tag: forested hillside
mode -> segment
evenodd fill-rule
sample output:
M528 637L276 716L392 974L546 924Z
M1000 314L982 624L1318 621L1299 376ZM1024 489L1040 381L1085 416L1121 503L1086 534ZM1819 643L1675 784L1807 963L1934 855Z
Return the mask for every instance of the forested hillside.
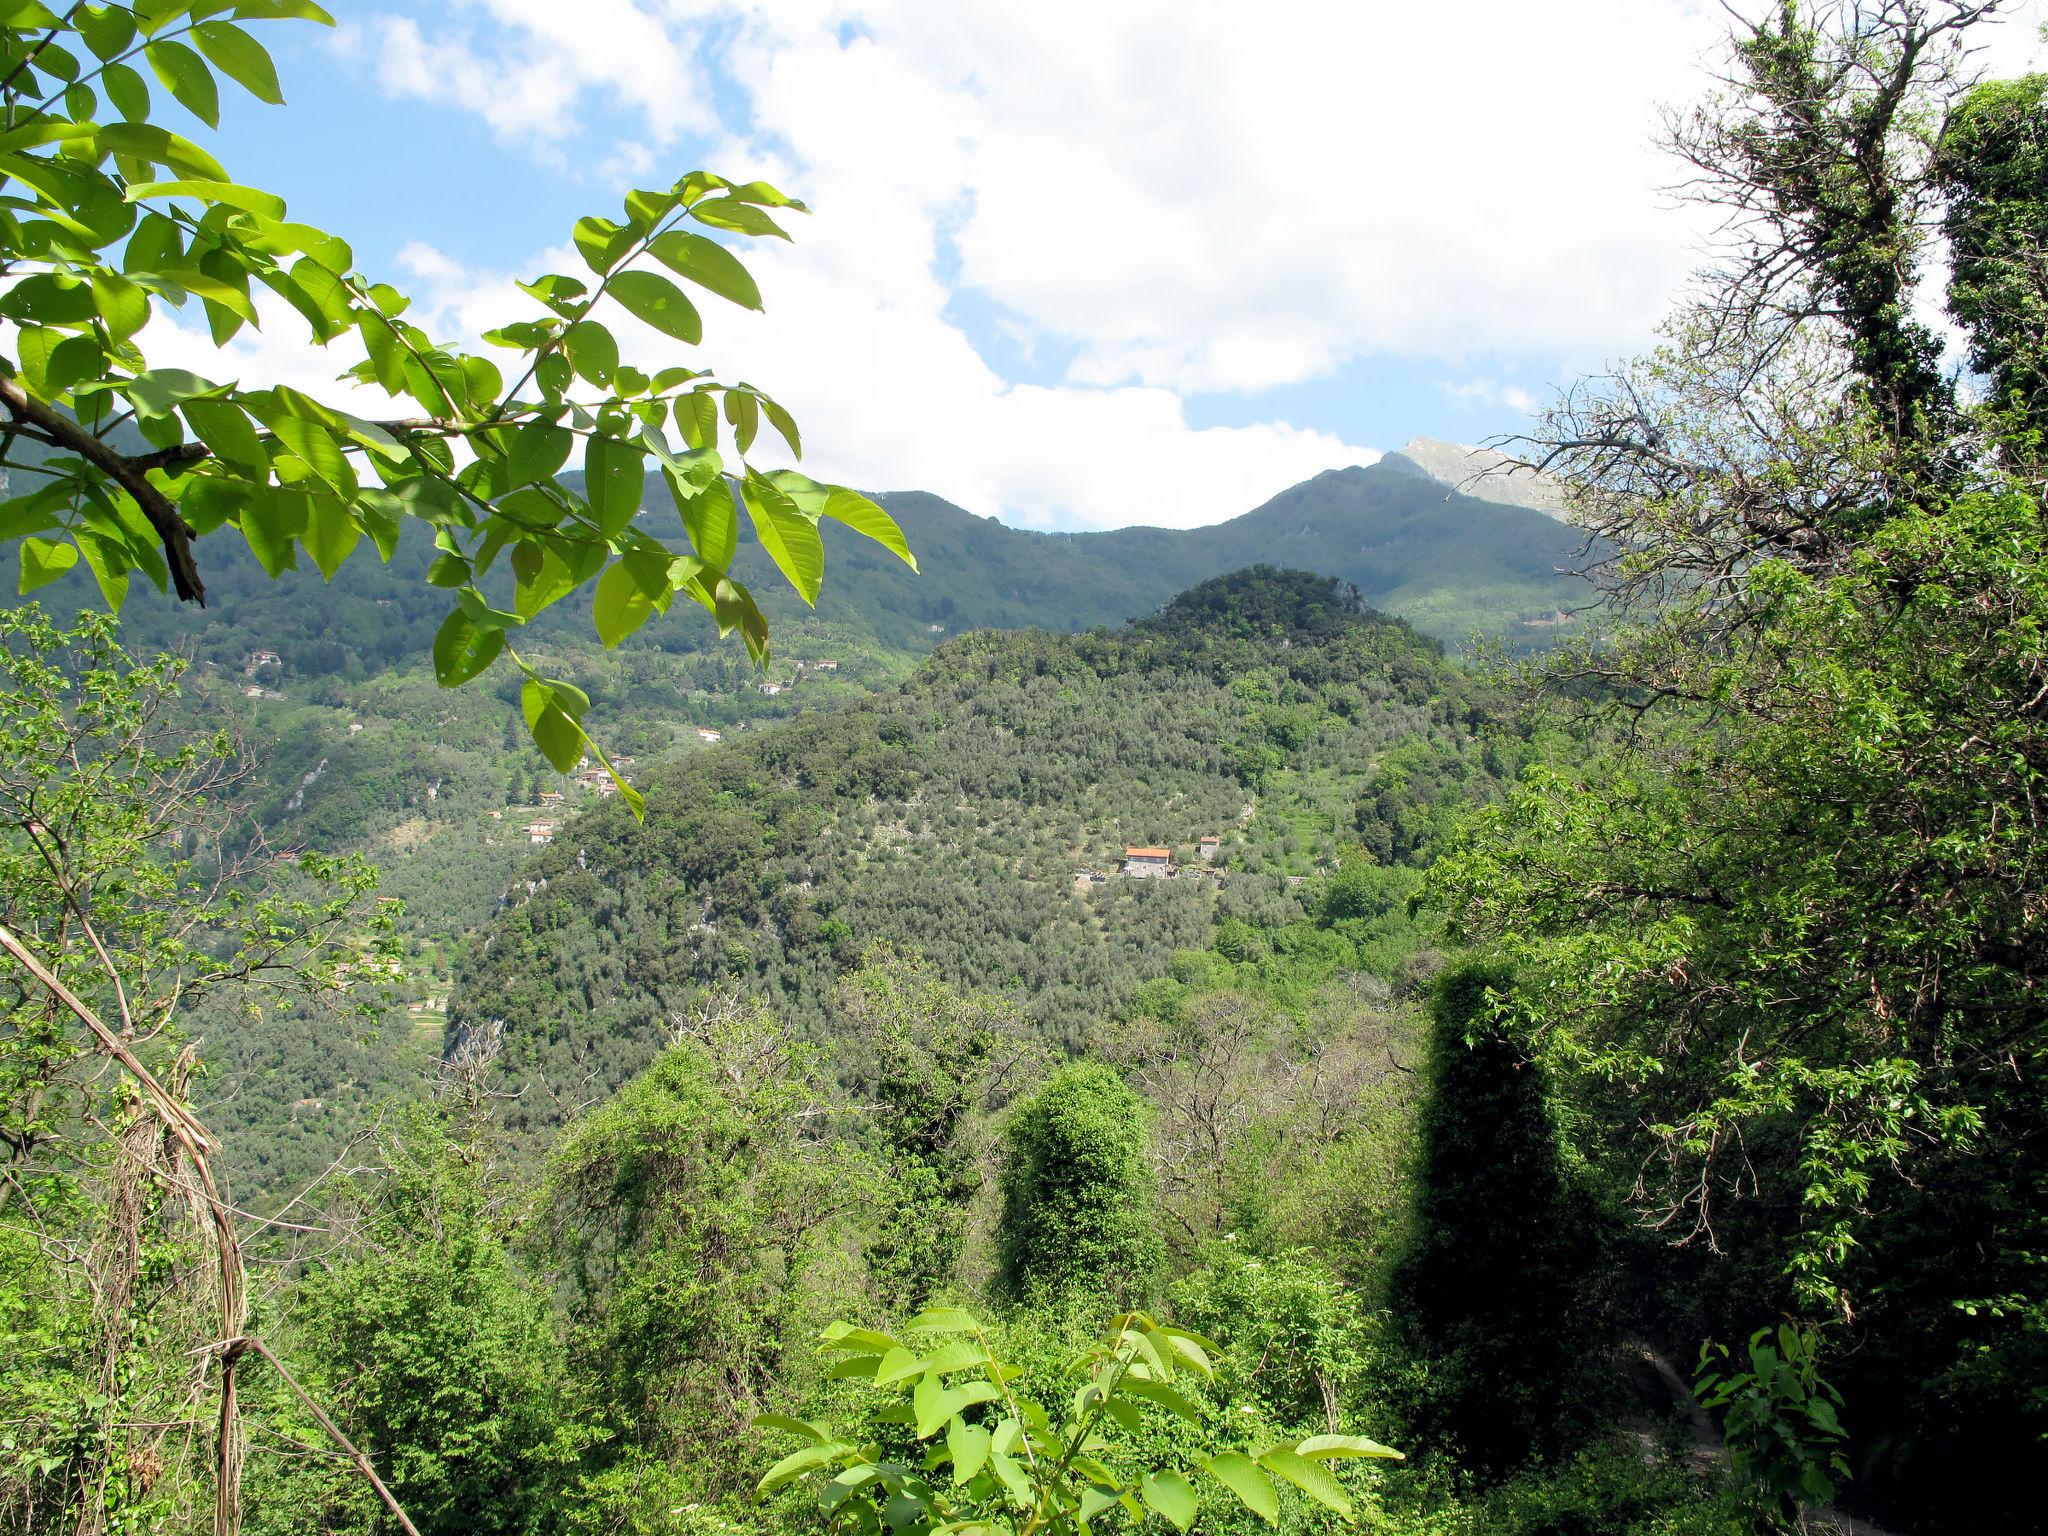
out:
M466 957L449 1015L453 1044L488 1036L519 1083L616 1087L713 994L734 992L816 1037L834 1033L838 977L874 943L921 954L943 980L1010 996L1044 1041L1068 1049L1171 969L1176 952L1206 948L1214 925L1260 928L1314 980L1365 966L1390 984L1413 984L1402 963L1416 943L1404 903L1436 834L1462 807L1491 800L1527 754L1478 684L1408 626L1372 613L1336 580L1262 568L1207 583L1127 628L1076 635L982 632L945 644L902 689L667 764L648 776L645 826L610 803L575 820L506 887L505 910ZM1165 881L1120 877L1126 845L1169 847L1178 873ZM522 1125L558 1113L539 1085L512 1112ZM1350 893L1342 924L1316 926L1333 880ZM1205 835L1221 839L1211 863L1197 849Z

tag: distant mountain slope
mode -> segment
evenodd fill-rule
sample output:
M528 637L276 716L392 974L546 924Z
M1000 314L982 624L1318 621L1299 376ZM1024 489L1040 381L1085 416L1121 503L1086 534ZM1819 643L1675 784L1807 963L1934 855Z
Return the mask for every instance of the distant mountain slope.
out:
M1367 603L1452 643L1480 630L1528 646L1550 639L1557 611L1585 602L1589 589L1566 572L1579 564L1580 535L1541 510L1464 495L1413 466L1387 462L1326 472L1225 523L1185 530L1137 526L1103 533L1047 534L1016 530L921 492L882 495L920 555L921 578L841 530L827 528L828 578L819 613L909 640L935 622L948 632L979 627L1081 629L1152 613L1174 593L1218 574L1262 562L1336 576L1357 586Z

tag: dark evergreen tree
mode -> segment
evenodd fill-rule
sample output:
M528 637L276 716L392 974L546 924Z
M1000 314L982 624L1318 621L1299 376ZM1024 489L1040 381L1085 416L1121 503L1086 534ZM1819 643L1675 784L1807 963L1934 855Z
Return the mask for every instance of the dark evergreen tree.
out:
M1569 1179L1542 1070L1490 1023L1491 996L1509 992L1513 978L1503 967L1469 960L1439 977L1431 1001L1433 1035L1428 1090L1422 1111L1412 1238L1394 1273L1391 1299L1422 1370L1416 1431L1422 1443L1454 1443L1476 1470L1497 1475L1564 1445L1589 1404L1589 1383L1599 1356L1596 1295L1604 1248L1587 1202Z

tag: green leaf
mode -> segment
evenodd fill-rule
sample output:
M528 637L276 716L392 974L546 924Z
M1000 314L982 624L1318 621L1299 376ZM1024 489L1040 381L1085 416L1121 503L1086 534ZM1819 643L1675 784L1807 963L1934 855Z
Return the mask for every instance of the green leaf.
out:
M116 341L124 341L141 330L151 317L148 295L139 287L121 276L108 272L95 272L90 279L96 307L109 332Z
M753 1427L761 1429L775 1429L797 1435L816 1444L827 1443L831 1438L822 1425L796 1419L780 1413L768 1412L755 1415L751 1422Z
M730 568L737 546L737 518L731 493L723 481L716 482L701 492L690 493L665 465L664 475L694 549L705 564L721 572Z
M709 226L756 236L772 236L787 240L791 237L756 205L733 197L725 197L697 203L691 209L691 216Z
M1319 1462L1307 1460L1288 1447L1270 1449L1258 1458L1260 1465L1293 1483L1317 1501L1340 1515L1348 1517L1354 1510L1354 1501L1326 1465Z
M578 220L572 232L574 242L593 271L601 275L609 272L633 245L636 237L631 229L601 217L587 216Z
M1404 1459L1404 1454L1363 1436L1349 1435L1320 1435L1304 1440L1294 1447L1296 1454L1311 1460L1326 1460L1350 1458Z
M1147 1475L1142 1479L1139 1490L1144 1504L1182 1532L1193 1524L1197 1510L1197 1498L1194 1490L1184 1477L1170 1469Z
M947 1428L947 1445L954 1467L953 1480L956 1486L965 1483L976 1475L986 1463L991 1449L992 1437L986 1429L956 1418Z
M618 273L611 281L609 292L618 302L639 319L668 335L693 345L702 340L702 322L697 310L674 282L659 273L638 269Z
M206 181L227 182L231 179L217 160L188 139L155 125L139 122L102 124L97 136L100 146L113 152L167 166L178 175Z
M487 668L504 647L503 631L493 628L480 628L461 609L450 612L438 630L433 645L433 659L436 678L441 686L452 688L472 680Z
M102 82L109 100L122 119L132 123L145 123L150 113L151 101L147 85L139 74L126 63L107 63L102 72Z
M78 545L88 567L92 573L110 612L118 613L124 604L129 587L129 564L122 546L114 540L85 529L79 529L76 534Z
M545 421L532 421L516 429L512 435L507 454L507 491L553 477L565 464L574 445L574 434L569 428Z
M293 540L304 531L309 513L307 497L302 493L269 486L246 486L239 522L245 539L268 574L275 577L284 570L297 567Z
M807 1472L828 1464L852 1448L837 1441L822 1445L805 1447L778 1461L761 1479L757 1485L757 1493L765 1494L785 1485Z
M822 542L815 521L806 517L786 494L769 482L751 477L741 483L741 493L760 543L809 606L815 607L822 584L824 561Z
M292 415L272 414L267 423L279 440L323 482L345 498L354 496L357 489L356 476L334 434L319 422Z
M1197 1425L1201 1424L1201 1414L1193 1403L1176 1389L1166 1384L1129 1374L1120 1377L1117 1390L1121 1395L1138 1398L1164 1408L1186 1421Z
M877 1386L887 1385L921 1374L923 1367L922 1358L902 1346L893 1346L883 1357L876 1371L875 1380Z
M738 453L743 456L749 451L758 432L759 412L757 401L751 393L735 389L727 392L724 404L725 417L734 428L734 440Z
M86 5L80 7L73 18L78 33L97 58L104 61L114 59L128 49L135 36L134 18L130 12L117 5L98 6Z
M273 105L284 105L275 69L268 53L252 36L230 22L214 20L199 23L191 33L200 50L214 65L260 100Z
M98 376L103 370L104 359L97 339L89 334L75 334L39 327L26 327L19 332L19 353L23 371L34 393L46 400L55 398L80 383Z
M1237 1452L1224 1452L1203 1463L1204 1468L1235 1495L1247 1508L1271 1524L1277 1524L1279 1516L1278 1496L1271 1479L1249 1457Z
M602 387L609 385L619 366L619 353L616 340L607 328L593 321L581 320L568 327L563 338L563 346L576 373L590 383Z
M778 403L764 395L757 395L757 400L762 413L766 415L789 448L793 456L800 459L802 455L801 437L793 417Z
M34 536L23 539L18 547L20 566L18 592L26 594L60 578L76 565L80 551L69 542L53 541Z
M186 370L170 368L148 370L122 385L122 390L140 414L166 416L188 400L224 393L230 386L218 385Z
M673 229L656 238L649 246L650 253L673 271L716 294L748 309L760 311L764 306L757 284L740 260L727 247L709 238Z
M309 517L301 541L323 574L323 579L331 581L361 539L362 531L344 502L325 496L310 497Z
M877 1331L848 1324L842 1321L831 1324L820 1335L827 1349L842 1350L859 1350L875 1354L899 1347L896 1341L888 1335Z
M236 208L274 220L283 220L286 215L286 204L283 199L265 191L222 180L176 179L131 185L124 196L132 203L157 198L186 197Z
M335 25L333 17L313 0L237 0L232 13L239 19L262 20L304 20L331 27Z
M594 621L599 638L607 648L613 648L644 624L654 611L654 605L624 564L615 562L605 570L596 584L594 600Z
M563 684L542 682L528 677L521 690L522 712L534 740L556 771L567 773L574 768L588 746L588 738L577 720L564 707Z
M645 462L639 446L596 433L587 440L585 451L585 492L594 522L609 537L615 537L629 528L640 509L645 487Z
M903 1325L906 1333L943 1332L984 1332L982 1325L974 1315L958 1307L943 1306L925 1309Z
M710 393L700 390L677 396L674 402L674 415L677 427L689 447L695 450L715 450L719 438L717 401Z
M219 106L217 86L203 59L190 48L176 41L165 39L146 44L144 56L159 80L180 104L211 128L219 128Z
M987 1464L1011 1496L1018 1509L1028 1509L1032 1503L1032 1487L1017 1462L1004 1452L992 1450Z
M919 568L900 528L890 516L874 502L855 492L841 488L833 490L826 500L822 515L833 519L890 549L914 571Z
M920 1378L913 1391L912 1400L916 1420L915 1431L917 1439L925 1439L936 1433L943 1425L970 1404L971 1400L961 1392L945 1387L942 1378L934 1373Z

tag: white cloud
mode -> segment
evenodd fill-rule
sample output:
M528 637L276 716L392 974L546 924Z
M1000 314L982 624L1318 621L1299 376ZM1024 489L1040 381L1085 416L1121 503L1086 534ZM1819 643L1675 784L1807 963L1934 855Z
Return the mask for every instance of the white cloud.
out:
M934 5L927 0L462 0L442 23L371 20L358 33L390 91L440 99L480 115L505 139L621 177L682 160L766 176L813 204L793 246L749 250L770 307L764 318L711 307L706 355L777 391L804 424L815 471L871 488L920 487L1036 527L1228 517L1314 471L1373 458L1373 449L1274 420L1236 428L1192 428L1183 399L1302 384L1361 357L1397 357L1474 401L1525 412L1538 402L1500 373L1565 377L1641 348L1698 254L1702 225L1661 190L1676 170L1653 146L1659 104L1694 98L1725 18L1705 0L1582 0L1568 8L1495 0L1427 7L1274 0L1252 12L1214 0L1044 0L1024 6ZM950 315L963 294L1032 373L1002 378ZM449 271L442 287L499 302L500 284ZM674 358L675 344L641 333L641 356ZM718 90L746 104L738 122L713 113ZM2032 24L1999 33L2000 67ZM1038 372L1033 357L1070 358L1059 379ZM611 141L583 142L601 116Z
M600 93L610 104L639 114L652 141L664 145L684 131L706 131L714 122L695 36L627 0L457 0L446 27L431 37L410 17L381 17L343 34L343 46L373 59L380 85L393 95L448 101L483 118L507 142L549 148L580 129L577 106L587 94ZM625 154L646 153L645 146L621 146ZM478 20L491 24L482 30L466 23Z

